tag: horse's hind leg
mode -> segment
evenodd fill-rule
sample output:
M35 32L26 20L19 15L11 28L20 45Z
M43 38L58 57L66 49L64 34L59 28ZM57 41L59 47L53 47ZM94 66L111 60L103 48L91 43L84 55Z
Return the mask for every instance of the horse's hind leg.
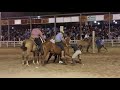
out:
M35 56L35 52L33 52L33 64L35 64L35 58L36 60Z
M37 62L36 62L39 66L39 51L37 54Z
M25 52L23 52L22 55L22 65L26 64L25 63L24 58L25 60Z
M55 58L53 62L54 64L57 59L57 56L59 55L55 54Z
M53 54L51 53L50 53L47 61L45 62L48 63Z
M26 65L29 66L29 61L28 63L29 59L30 51L27 51L26 58Z
M29 61L28 63L29 56L26 56L26 66L29 66Z
M88 44L87 49L86 51L89 52L89 50L90 44L89 46Z

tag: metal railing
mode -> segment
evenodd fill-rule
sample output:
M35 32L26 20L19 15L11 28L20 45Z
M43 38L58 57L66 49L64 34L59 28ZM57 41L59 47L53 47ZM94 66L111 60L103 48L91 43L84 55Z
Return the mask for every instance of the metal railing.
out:
M0 47L20 47L23 41L0 41ZM118 46L120 46L120 39L106 39L104 40L106 45L107 44L108 44L113 47ZM70 40L70 44L75 44L80 40Z
M120 39L105 39L104 41L106 46L107 45L114 47L117 46L120 46ZM70 44L78 44L76 43L80 40L70 40Z
M0 41L0 47L20 47L23 41Z

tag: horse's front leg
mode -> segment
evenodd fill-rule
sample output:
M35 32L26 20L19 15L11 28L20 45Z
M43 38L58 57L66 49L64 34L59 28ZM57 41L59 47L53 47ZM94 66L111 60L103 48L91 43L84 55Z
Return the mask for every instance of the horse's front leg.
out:
M35 64L35 62L36 56L35 58L36 55L34 50L33 55L33 64Z
M53 55L55 56L55 58L53 62L54 64L58 56L57 54Z
M48 63L53 54L51 53L50 53L48 58L46 62L47 63Z
M26 58L26 66L30 66L28 60L29 62L29 55L27 55Z
M23 52L22 55L22 65L26 64L25 63L25 59L24 61L25 57L25 52Z
M26 58L25 62L26 60L26 66L29 66L29 62L28 62L30 58L29 58L31 51L32 50L28 50L26 53L25 58Z
M44 51L43 59L41 59L41 63L43 67L45 64L46 59L45 61L47 54L48 56L49 52L47 49L45 53Z
M70 55L66 54L65 57L64 62L67 66L68 63L68 60L72 60L72 57Z
M88 44L87 49L86 51L89 52L89 50L90 44L89 46Z
M36 62L39 66L39 58L40 60L39 56L41 56L39 54L41 53L37 52L37 62Z

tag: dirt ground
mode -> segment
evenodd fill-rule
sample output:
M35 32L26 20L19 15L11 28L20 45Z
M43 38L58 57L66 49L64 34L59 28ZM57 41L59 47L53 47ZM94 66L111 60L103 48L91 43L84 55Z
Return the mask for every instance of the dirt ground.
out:
M108 52L106 52L103 48L102 51L100 54L96 53L95 54L89 53L83 53L82 56L82 63L84 64L78 64L74 66L70 65L65 65L50 63L43 67L43 66L32 65L28 67L21 65L21 50L18 48L0 48L0 78L120 78L120 51L119 47L112 47L108 48Z

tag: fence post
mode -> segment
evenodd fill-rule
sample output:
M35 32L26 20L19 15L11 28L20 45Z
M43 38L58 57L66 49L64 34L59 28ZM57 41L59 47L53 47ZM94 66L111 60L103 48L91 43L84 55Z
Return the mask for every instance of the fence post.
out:
M95 31L92 31L92 50L93 48L92 52L95 53Z
M19 45L21 40L19 37Z
M113 43L113 39L111 40L112 46L113 47L114 46Z
M2 46L1 43L3 41L0 41L0 48Z
M8 46L8 41L6 41L7 43L7 49L9 45Z
M14 39L14 48L15 46L15 37Z

